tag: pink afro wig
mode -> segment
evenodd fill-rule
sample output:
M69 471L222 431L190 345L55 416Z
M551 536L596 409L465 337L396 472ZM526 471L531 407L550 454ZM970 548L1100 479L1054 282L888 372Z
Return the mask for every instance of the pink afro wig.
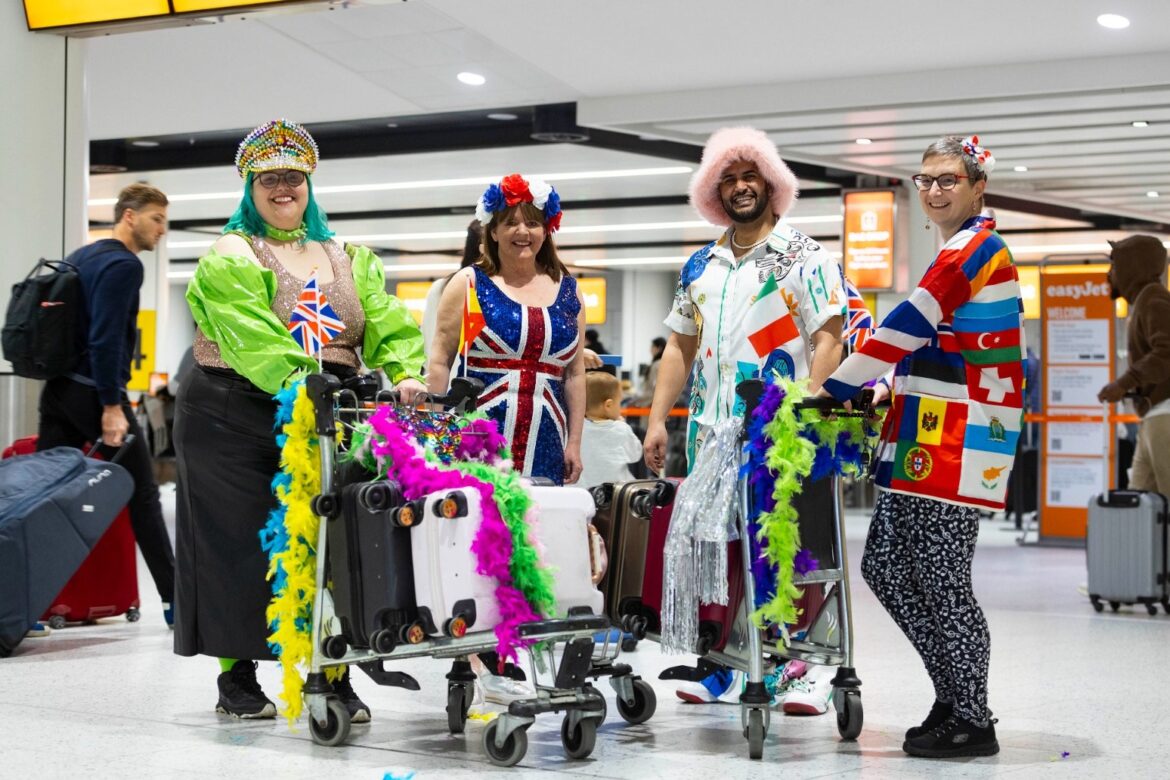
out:
M703 151L700 166L691 179L689 190L690 202L702 218L714 225L729 227L732 221L723 208L718 189L719 181L726 167L737 160L753 162L769 186L772 212L781 219L791 208L798 194L798 183L796 177L780 157L776 148L764 132L750 127L721 128L711 135Z

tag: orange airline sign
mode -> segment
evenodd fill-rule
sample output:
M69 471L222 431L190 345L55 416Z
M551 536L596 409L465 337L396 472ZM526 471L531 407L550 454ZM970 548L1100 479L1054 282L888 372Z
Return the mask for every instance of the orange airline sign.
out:
M846 277L860 290L888 290L893 286L895 221L894 216L895 192L888 190L878 191L857 191L844 193L844 204L843 264Z

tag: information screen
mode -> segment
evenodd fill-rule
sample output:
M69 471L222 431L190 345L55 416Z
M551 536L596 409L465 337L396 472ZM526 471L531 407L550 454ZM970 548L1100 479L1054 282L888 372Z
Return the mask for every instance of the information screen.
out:
M181 14L226 12L245 9L255 6L302 2L306 0L82 0L24 0L28 28L32 31L147 20Z
M844 232L842 245L845 276L860 290L887 290L893 287L895 222L894 215L895 192L888 191L857 191L844 193Z

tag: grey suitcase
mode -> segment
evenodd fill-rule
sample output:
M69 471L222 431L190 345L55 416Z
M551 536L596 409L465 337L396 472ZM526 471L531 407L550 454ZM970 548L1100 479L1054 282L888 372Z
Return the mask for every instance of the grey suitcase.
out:
M1095 610L1101 612L1107 602L1114 612L1122 605L1144 604L1150 615L1156 614L1159 602L1170 613L1170 591L1167 580L1168 543L1167 528L1167 498L1159 493L1125 490L1110 490L1096 496L1089 504L1087 540L1088 594Z
M133 480L125 469L118 465L85 457L80 450L62 447L0 460L0 657L8 656L24 637L26 631L42 615L101 538L133 493Z

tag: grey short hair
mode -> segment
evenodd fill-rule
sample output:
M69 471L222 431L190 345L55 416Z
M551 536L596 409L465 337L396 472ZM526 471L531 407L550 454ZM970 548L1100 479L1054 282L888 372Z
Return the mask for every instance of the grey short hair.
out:
M955 136L945 136L930 144L923 155L922 160L924 162L931 157L957 158L961 160L971 184L981 180L987 180L987 175L975 159L964 150L962 138Z

